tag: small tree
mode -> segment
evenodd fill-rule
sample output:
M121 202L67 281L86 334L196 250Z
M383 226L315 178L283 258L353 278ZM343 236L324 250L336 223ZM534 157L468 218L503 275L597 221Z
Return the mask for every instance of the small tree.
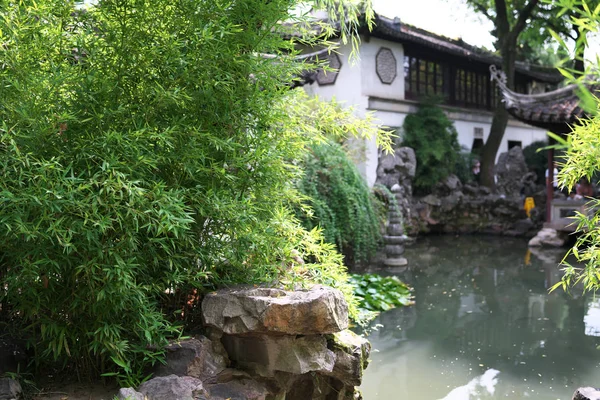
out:
M294 44L285 38L281 21L298 19L291 10L299 3L294 0L242 0L238 1L102 0L87 11L75 10L72 0L9 1L0 0L0 85L3 94L0 104L0 296L2 311L21 321L39 362L57 361L89 374L108 372L129 379L129 386L142 378L147 365L156 361L168 337L179 334L181 328L172 316L193 293L197 299L203 292L222 285L279 281L322 282L349 291L341 256L314 231L304 231L290 209L301 197L293 186L301 173L293 161L303 157L309 144L323 139L322 132L305 123L313 110L288 85L307 66L294 60ZM338 16L338 5L356 23L357 7L340 1L316 0L311 2ZM292 268L297 254L311 261L300 270ZM350 25L337 19L343 37L349 37ZM307 37L305 43L322 44L322 38Z
M422 193L431 189L433 185L454 172L460 155L460 147L457 137L457 132L453 124L441 108L433 103L429 102L420 106L416 113L408 115L404 122L402 136L402 145L413 148L417 159L417 166L414 181L414 186L417 191Z

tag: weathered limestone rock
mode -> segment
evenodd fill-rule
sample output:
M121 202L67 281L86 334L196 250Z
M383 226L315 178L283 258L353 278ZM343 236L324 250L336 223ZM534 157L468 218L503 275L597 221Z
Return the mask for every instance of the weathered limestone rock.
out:
M462 184L459 178L455 175L451 174L436 184L433 189L434 194L441 197L447 196L452 193L458 191L462 190Z
M382 153L379 160L376 183L387 187L395 193L400 213L404 221L410 220L411 216L412 182L416 172L416 156L413 149L406 147L400 147L395 149L394 154Z
M199 337L176 342L169 345L166 349L166 365L161 364L156 367L155 376L165 376L173 374L179 376L190 376L201 380L206 383L216 378L217 375L227 367L228 363L227 353L219 341L212 341L205 337L201 336Z
M225 383L220 383L206 386L209 393L208 399L213 400L264 400L271 394L264 385L256 381L248 379L236 380Z
M22 390L21 386L18 381L10 378L0 378L0 400L17 400L21 398Z
M150 400L197 400L200 398L206 398L207 394L202 383L199 379L191 377L179 377L175 375L170 375L163 377L158 377L148 380L139 387L139 391Z
M138 392L131 388L121 388L118 393L117 395L117 399L120 400L145 400L144 396L142 393Z
M333 369L330 373L324 373L327 375L335 378L340 381L345 385L353 387L361 384L363 375L363 371L368 365L368 359L371 349L370 343L364 338L357 335L351 331L347 330L331 335L329 342L329 348L334 352L336 359Z
M432 206L441 206L442 204L442 202L440 198L432 194L430 194L421 199L422 202L428 204Z
M327 341L324 336L316 335L298 337L289 335L281 336L241 336L225 335L222 340L230 358L236 361L238 365L251 369L264 376L274 376L276 371L286 372L299 375L311 372L332 372L335 361L335 354L327 348Z
M382 153L379 159L377 171L377 182L390 188L395 184L401 184L406 178L411 179L415 177L417 164L416 155L413 149L406 147L400 147L395 149L394 154Z
M223 290L207 295L203 301L202 308L205 325L216 328L228 334L255 334L259 333L270 334L305 335L336 333L348 328L348 307L340 291L330 288L318 285L307 291L297 291L293 292L270 288L231 289Z
M549 228L544 228L539 231L537 235L529 241L528 245L531 247L538 247L542 246L547 247L563 247L566 241L555 229Z
M507 235L514 236L524 236L528 234L531 230L535 228L535 226L532 220L528 218L524 218L519 220L514 223L510 230L506 232Z
M598 389L591 387L584 387L576 390L572 396L572 400L600 400L600 392Z
M518 196L520 192L522 183L522 179L528 172L528 168L526 164L522 149L518 146L511 148L508 152L500 154L497 165L495 167L495 171L497 179L496 188L499 193L509 196Z

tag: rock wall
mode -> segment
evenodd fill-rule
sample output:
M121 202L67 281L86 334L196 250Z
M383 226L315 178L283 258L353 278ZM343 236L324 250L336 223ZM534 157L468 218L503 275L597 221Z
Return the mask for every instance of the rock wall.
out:
M501 154L496 168L497 180L497 193L492 193L488 188L474 184L463 185L456 176L451 175L436 185L430 194L420 197L412 197L412 182L416 168L416 158L412 149L406 148L397 148L394 154L380 156L377 182L391 188L397 185L405 197L400 206L404 219L404 231L411 236L427 233L473 233L477 232L531 237L542 227L545 204L544 186L535 184L535 175L527 172L527 168L522 151L519 147L514 147L507 153ZM533 197L536 205L529 218L523 207L525 196Z
M370 351L369 342L348 330L348 307L341 293L337 290L322 286L316 286L309 290L292 292L271 288L242 288L223 290L208 295L201 304L207 335L173 343L167 349L167 363L156 368L152 379L141 385L138 389L124 388L119 392L118 399L177 400L354 400L362 398L355 387L360 385Z

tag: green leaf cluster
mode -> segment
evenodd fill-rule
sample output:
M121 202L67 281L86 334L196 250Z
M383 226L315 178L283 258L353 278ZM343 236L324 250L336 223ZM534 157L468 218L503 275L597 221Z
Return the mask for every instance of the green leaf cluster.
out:
M188 315L187 304L212 288L239 283L325 283L340 288L352 299L340 255L322 239L318 230L305 231L290 209L302 199L293 185L302 173L295 160L302 160L310 143L324 141L322 131L305 122L314 106L287 86L307 65L295 61L294 43L285 38L283 21L294 21L294 0L187 1L147 0L102 0L84 12L68 0L0 1L0 172L0 249L1 309L23 324L39 363L55 360L84 374L116 373L134 382L143 378L144 367L158 360L168 337L180 334L175 316ZM328 9L338 2L318 1ZM299 257L312 261L306 264L294 262Z
M377 201L371 193L365 181L343 147L334 141L330 140L323 143L316 143L310 146L310 152L306 155L302 165L304 174L298 185L299 190L307 197L311 210L309 214L300 212L300 216L305 227L309 229L319 226L322 230L325 240L336 245L338 249L346 255L349 262L360 262L367 261L381 245L381 224L377 214L375 205Z
M552 290L561 287L566 290L573 285L582 283L585 291L597 291L600 286L600 223L600 199L590 199L586 206L587 212L578 212L573 219L578 236L575 244L569 251L561 263L564 268L564 273L562 281L553 286ZM575 126L566 140L553 135L558 142L557 147L565 151L565 156L561 159L558 177L559 185L573 190L578 182L584 177L595 184L600 168L600 137L598 133L600 126L600 119L597 115L589 119L580 121L580 125ZM568 255L573 255L580 265L574 265L567 261Z
M435 184L449 175L455 173L459 162L460 146L458 142L458 134L452 122L440 107L431 102L421 105L416 113L408 115L404 122L402 136L402 146L412 147L416 153L417 165L416 172L413 184L416 192L421 193L429 191Z
M375 274L352 274L350 281L354 288L354 293L358 300L360 309L372 312L379 312L386 311L390 309L414 304L412 294L412 289L407 285L394 276L382 276Z

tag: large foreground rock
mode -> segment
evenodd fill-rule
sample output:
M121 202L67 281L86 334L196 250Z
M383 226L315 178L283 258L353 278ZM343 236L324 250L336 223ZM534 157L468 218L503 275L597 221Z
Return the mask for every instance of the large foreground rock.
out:
M166 349L166 364L161 364L156 367L155 376L165 376L170 375L185 376L189 376L200 379L205 383L214 380L216 376L228 366L228 361L227 354L220 341L212 341L205 337L201 336L199 337L175 342L169 345Z
M565 245L566 240L563 235L554 229L550 228L544 228L538 232L536 236L529 241L528 245L531 247L561 247Z
M145 397L142 393L138 392L131 388L121 388L116 396L117 400L145 400L144 396Z
M341 292L332 288L321 286L316 286L307 291L296 291L292 292L273 288L228 289L219 291L206 296L202 304L202 308L205 325L216 328L228 334L277 334L300 335L328 334L342 331L348 327L348 307Z
M335 378L348 386L360 386L362 382L363 372L368 366L371 348L371 344L364 338L357 335L349 330L332 335L328 343L330 349L335 353L335 362L333 370L329 373L324 374Z
M0 400L17 400L21 398L22 390L21 385L16 380L8 378L0 378Z
M263 384L260 383L253 380L246 379L242 380L236 380L225 383L221 383L207 386L207 388L209 395L208 399L213 400L265 400L270 394Z
M255 371L264 376L274 376L276 372L284 372L299 375L311 372L332 372L336 358L334 354L327 346L327 341L324 336L316 335L298 337L289 335L281 336L237 336L225 335L222 340L230 358L240 366Z
M199 379L191 377L179 377L175 375L158 377L151 379L144 383L139 388L139 392L143 394L148 400L195 400L207 398L207 393L204 388L202 383Z

